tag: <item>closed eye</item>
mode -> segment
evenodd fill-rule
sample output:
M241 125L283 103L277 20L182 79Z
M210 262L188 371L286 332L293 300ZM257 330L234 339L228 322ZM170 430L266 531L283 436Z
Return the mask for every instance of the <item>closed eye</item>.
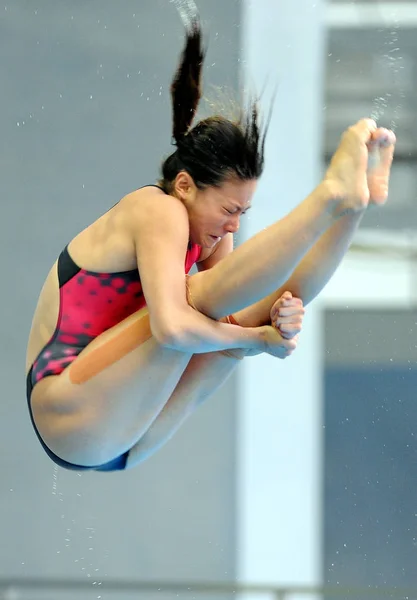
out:
M229 214L232 215L237 213L240 212L240 209L236 209L232 211L226 208L223 209ZM249 208L246 210L241 212L241 215L245 215L249 209Z

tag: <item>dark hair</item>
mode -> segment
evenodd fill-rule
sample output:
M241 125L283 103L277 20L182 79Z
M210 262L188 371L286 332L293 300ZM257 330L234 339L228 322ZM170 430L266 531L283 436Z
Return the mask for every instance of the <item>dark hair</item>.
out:
M186 28L186 42L179 65L171 86L171 92L173 116L173 139L177 149L163 163L160 184L167 193L172 192L172 185L178 173L182 171L188 172L197 187L201 189L210 186L220 185L227 177L234 176L243 181L260 178L264 165L264 145L267 125L262 132L259 122L258 104L254 101L248 110L240 110L241 116L236 122L219 115L203 119L191 128L202 93L202 71L205 52L202 45L202 34L199 19L194 17Z

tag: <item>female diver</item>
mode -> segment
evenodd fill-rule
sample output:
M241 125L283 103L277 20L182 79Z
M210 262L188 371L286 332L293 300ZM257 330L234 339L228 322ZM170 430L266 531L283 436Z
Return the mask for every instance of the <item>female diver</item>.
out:
M233 250L233 234L238 231L241 216L249 209L264 165L264 143L267 127L261 126L256 103L235 122L216 115L192 125L201 94L201 74L204 56L200 23L195 19L187 28L185 46L172 86L174 152L164 161L159 185L148 185L127 195L69 242L46 277L36 308L29 337L26 363L28 408L33 425L44 450L58 464L67 469L108 471L129 468L144 460L170 438L189 414L223 383L243 357L264 352L283 359L295 349L305 306L321 291L338 266L368 205L385 203L395 143L394 133L365 118L346 130L321 183L292 212ZM190 277L188 272L196 262L199 271ZM276 191L271 190L272 202L277 202Z

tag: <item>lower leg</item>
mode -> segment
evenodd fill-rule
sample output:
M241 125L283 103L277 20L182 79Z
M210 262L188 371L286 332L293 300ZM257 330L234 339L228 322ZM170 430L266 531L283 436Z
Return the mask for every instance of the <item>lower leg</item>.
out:
M286 282L302 259L329 228L343 217L362 213L370 203L383 204L387 199L389 180L395 145L395 134L378 127L372 119L363 119L344 133L339 147L334 154L322 183L300 204L283 219L260 232L242 245L207 272L196 275L192 287L195 304L200 312L215 319L237 311L264 298ZM377 160L368 162L369 157Z
M329 215L325 208L330 199L325 185L321 185L310 196L287 216L257 234L244 243L209 270L198 273L191 277L189 283L193 302L198 311L212 318L216 319L244 308L255 303L271 294L286 282L302 259L327 230L332 226L336 219Z
M237 357L228 356L218 352L203 354L198 354L193 356L172 395L149 429L130 450L126 468L131 468L144 461L152 455L171 439L185 421L194 411L198 406L216 392L227 380L240 362ZM233 351L237 356L237 350Z

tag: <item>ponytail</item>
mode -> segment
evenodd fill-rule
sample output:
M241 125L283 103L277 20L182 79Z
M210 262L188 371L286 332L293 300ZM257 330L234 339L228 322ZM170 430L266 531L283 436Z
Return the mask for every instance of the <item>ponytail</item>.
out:
M189 130L195 116L202 93L201 85L203 61L205 52L202 47L202 35L200 23L196 16L187 26L185 47L182 54L180 63L171 85L171 92L173 115L173 139L177 145L180 143Z
M243 110L240 120L233 121L221 116L208 117L191 128L202 94L201 84L203 63L205 52L202 45L202 34L199 20L194 14L186 23L186 40L180 62L171 86L171 91L173 118L173 142L177 146L174 152L163 161L161 168L161 176L159 184L167 194L172 194L175 179L182 170L190 175L198 189L203 189L208 186L218 186L229 177L233 176L243 181L257 179L261 176L264 166L264 143L268 124L261 128L257 103L251 103L250 110Z

